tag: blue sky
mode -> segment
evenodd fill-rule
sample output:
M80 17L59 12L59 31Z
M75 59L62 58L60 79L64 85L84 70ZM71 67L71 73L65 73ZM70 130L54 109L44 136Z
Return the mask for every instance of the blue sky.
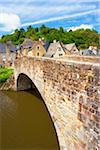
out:
M3 36L1 35L11 33L17 28L26 27L29 25L31 25L35 27L44 24L50 27L54 27L58 28L61 26L63 26L66 30L71 29L75 30L79 28L93 28L100 32L100 6L100 0L49 0L51 1L45 0L0 0L0 36Z

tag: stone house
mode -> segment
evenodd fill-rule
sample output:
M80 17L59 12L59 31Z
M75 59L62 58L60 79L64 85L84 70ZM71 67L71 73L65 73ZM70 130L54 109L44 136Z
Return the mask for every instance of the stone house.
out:
M45 57L56 57L56 58L61 56L65 56L65 53L64 48L62 44L63 43L58 42L60 41L56 42L56 40L54 40L53 43L51 43L46 54L45 53Z
M22 44L21 44L19 48L18 53L19 54L23 56L27 56L28 55L28 51L32 50L32 48L34 43L35 42L30 39L26 38Z
M40 56L38 57L43 57L45 55L46 51L46 50L42 42L40 40L38 41L34 41L34 43L32 49L31 48L28 52L28 56L31 57L36 56L34 57Z
M45 56L46 57L57 57L55 58L63 57L67 55L76 54L78 54L78 50L75 44L74 43L70 44L65 44L65 45L62 43L58 41L57 43L55 39L53 42L54 43L51 43Z
M84 50L80 50L80 55L91 56L100 56L100 49L96 48L98 47L89 46L89 48Z
M0 66L3 66L5 61L6 61L6 55L5 44L4 43L0 43Z

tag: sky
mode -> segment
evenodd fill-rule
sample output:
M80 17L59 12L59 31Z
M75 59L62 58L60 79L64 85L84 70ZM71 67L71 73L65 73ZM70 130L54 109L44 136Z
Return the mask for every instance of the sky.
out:
M21 27L25 28L30 25L34 26L32 27L37 27L42 25L43 24L48 25L46 26L58 28L61 26L64 27L65 30L71 30L69 29L75 30L80 28L84 28L84 29L88 28L98 30L96 31L100 32L100 0L0 0L0 36L4 35L5 34L9 34L13 33L14 30Z

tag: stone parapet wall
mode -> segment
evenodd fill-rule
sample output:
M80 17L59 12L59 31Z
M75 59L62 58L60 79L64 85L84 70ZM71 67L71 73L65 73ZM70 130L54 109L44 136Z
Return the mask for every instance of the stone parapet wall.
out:
M15 84L17 89L17 82L18 76L22 73L26 74L33 82L36 86L42 96L45 103L50 113L52 119L54 123L58 137L60 148L62 150L99 150L100 148L99 137L100 119L99 121L100 113L99 109L100 101L100 63L95 63L88 61L87 63L83 61L63 60L59 59L55 60L56 59L38 58L25 58L25 57L15 61L15 78L16 82Z
M72 60L78 61L89 62L96 63L100 63L100 57L98 56L87 56L73 55L67 55L64 57L60 57L61 59Z

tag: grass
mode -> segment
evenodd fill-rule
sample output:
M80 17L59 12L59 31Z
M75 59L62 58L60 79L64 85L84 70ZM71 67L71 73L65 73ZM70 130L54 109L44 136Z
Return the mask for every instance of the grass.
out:
M2 83L6 81L13 73L13 69L9 67L10 68L0 68L0 83Z

